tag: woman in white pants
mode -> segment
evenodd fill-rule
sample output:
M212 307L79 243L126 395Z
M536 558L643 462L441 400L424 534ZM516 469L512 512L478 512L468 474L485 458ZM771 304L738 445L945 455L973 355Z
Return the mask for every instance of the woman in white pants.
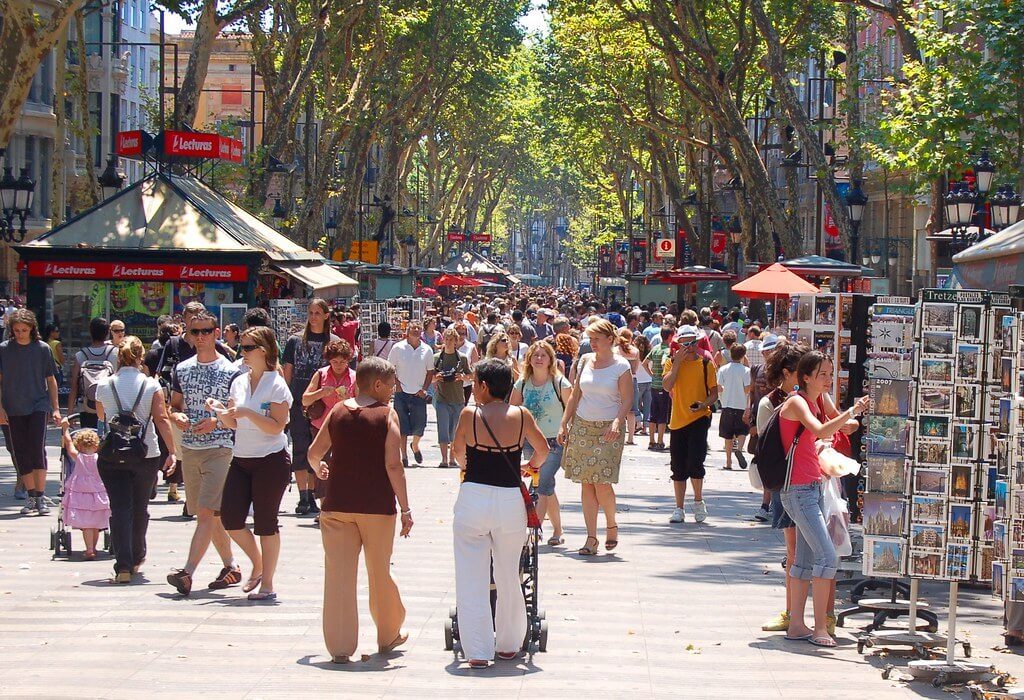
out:
M521 470L536 471L545 462L549 449L546 439L529 411L506 403L513 384L511 368L502 359L491 358L475 364L473 394L476 405L462 410L451 451L463 471L463 481L455 507L453 521L459 631L465 657L473 668L486 667L496 654L503 659L514 659L521 649L527 627L525 603L520 583L519 562L527 534L526 514L521 489ZM520 467L524 437L535 450L531 460ZM491 561L497 597L493 623L490 604Z

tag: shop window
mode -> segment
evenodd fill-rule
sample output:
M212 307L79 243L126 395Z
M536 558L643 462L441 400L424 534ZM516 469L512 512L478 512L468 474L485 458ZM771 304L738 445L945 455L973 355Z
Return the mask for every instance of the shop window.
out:
M98 316L107 317L108 283L85 280L54 280L52 284L53 300L53 321L61 326L61 335L66 355L71 355L90 343L89 330L89 323L92 318Z

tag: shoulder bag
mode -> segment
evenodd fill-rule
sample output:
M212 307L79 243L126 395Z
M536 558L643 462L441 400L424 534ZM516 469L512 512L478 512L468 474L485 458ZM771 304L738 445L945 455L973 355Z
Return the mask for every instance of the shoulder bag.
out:
M326 406L322 398L316 401L303 409L307 420L312 421L318 420L326 413ZM326 379L326 375L330 368L326 367L318 370L320 377L319 384L321 389L324 388L324 383Z
M522 494L527 517L527 526L532 529L540 529L542 525L537 513L533 499L527 488L523 482L521 476L521 469L512 463L506 451L502 450L501 453L507 465L514 473ZM496 446L500 447L500 443L481 412L478 409L476 412L492 440ZM520 406L520 411L524 410Z

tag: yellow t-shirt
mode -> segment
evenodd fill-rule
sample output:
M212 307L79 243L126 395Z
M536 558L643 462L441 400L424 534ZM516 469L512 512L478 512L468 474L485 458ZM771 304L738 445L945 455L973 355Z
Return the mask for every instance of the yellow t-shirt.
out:
M697 359L684 361L671 391L672 406L669 430L677 430L703 417L712 415L710 408L695 412L689 408L692 403L705 401L712 390L717 387L717 374L713 364L698 357ZM664 363L664 376L668 376L672 366L672 360L667 357ZM705 378L704 362L707 362L706 373L706 387L704 386Z

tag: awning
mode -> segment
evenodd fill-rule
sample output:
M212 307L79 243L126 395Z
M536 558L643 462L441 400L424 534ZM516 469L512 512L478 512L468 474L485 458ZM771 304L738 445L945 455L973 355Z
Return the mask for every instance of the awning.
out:
M863 275L866 269L859 265L817 255L807 255L780 262L783 266L799 275L821 277L859 277Z
M434 280L434 287L442 287L446 286L455 287L472 287L483 286L487 283L477 279L463 276L450 274L444 274Z
M1018 222L953 256L954 269L951 278L964 288L983 289L994 291L1007 291L1011 285L1020 284L1024 277L1024 222Z
M334 298L342 296L358 287L357 281L322 262L290 264L284 263L274 263L272 267L308 287L319 296L327 298Z
M775 263L760 272L732 286L732 291L742 297L762 299L773 299L780 296L803 293L817 293L819 289L790 270L782 263Z
M733 274L705 266L688 266L688 267L650 272L648 279L652 281L675 285L682 285L705 281L727 281L733 279Z

